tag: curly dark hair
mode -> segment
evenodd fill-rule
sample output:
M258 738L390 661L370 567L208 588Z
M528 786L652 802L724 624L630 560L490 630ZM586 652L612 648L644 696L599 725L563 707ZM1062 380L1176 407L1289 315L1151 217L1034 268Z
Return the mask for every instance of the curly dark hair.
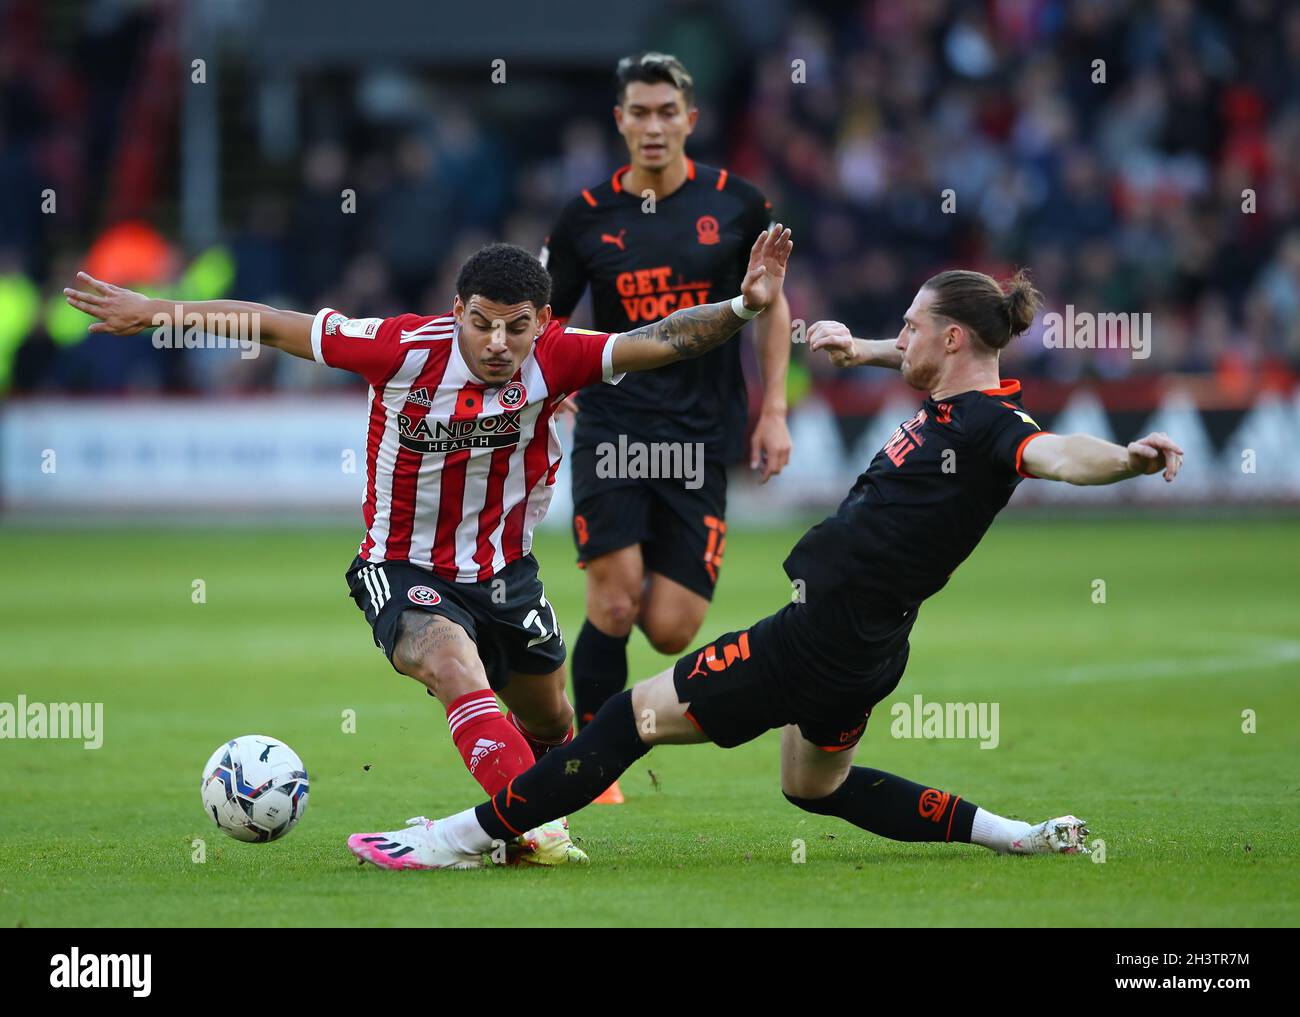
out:
M503 304L512 304L531 301L539 311L549 303L551 288L551 278L536 256L519 246L506 243L494 243L485 246L468 258L459 271L455 289L462 302L467 305L472 295Z

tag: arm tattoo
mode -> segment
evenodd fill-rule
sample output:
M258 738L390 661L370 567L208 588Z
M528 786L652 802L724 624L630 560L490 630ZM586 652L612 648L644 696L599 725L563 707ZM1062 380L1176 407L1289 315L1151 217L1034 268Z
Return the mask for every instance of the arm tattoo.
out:
M631 340L646 340L664 343L672 347L682 359L700 356L724 342L739 331L747 321L734 313L728 301L680 309L659 320L621 334Z

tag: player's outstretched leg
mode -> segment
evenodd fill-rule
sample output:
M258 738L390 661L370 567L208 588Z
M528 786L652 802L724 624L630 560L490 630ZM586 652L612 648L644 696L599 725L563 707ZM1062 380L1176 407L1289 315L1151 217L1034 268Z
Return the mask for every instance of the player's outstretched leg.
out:
M402 614L392 660L395 667L425 685L446 709L449 731L468 771L490 795L503 786L513 777L533 764L533 754L522 734L502 714L489 684L475 644L462 626L443 616L409 609Z
M444 616L410 609L402 614L393 661L398 670L421 681L444 705L452 738L469 772L490 795L533 764L534 755L527 735L503 716L487 680L476 646L462 627ZM388 869L477 867L479 860L449 853L430 820L417 816L403 830L357 833L348 838L348 847L360 860ZM558 815L546 823L526 828L512 841L512 860L545 865L587 862L586 855L572 843L566 822ZM563 694L563 669L548 676L523 676L513 695L516 704L538 717L557 715L556 727L566 726L570 715ZM532 688L524 687L523 677L532 679ZM549 699L554 700L549 711L543 708Z
M678 701L672 670L611 698L571 743L552 750L532 768L508 784L506 788L481 805L432 824L440 844L448 845L454 854L438 856L442 859L469 859L491 851L495 846L561 815L569 814L590 804L608 785L657 744L691 744L708 740L687 717L687 706ZM654 724L639 725L638 717L653 716Z
M1088 853L1085 841L1088 831L1084 821L1069 815L1034 825L997 816L950 792L922 785L883 771L851 765L852 750L831 754L804 739L793 724L782 731L782 787L786 798L797 807L814 814L836 816L877 835L900 841L936 841L980 844L1000 853Z
M565 693L566 679L565 669L561 667L548 674L540 675L510 671L508 681L500 695L511 711L506 718L523 736L536 760L573 740L572 722L574 713ZM510 845L510 860L527 864L550 865L585 863L588 857L572 842L566 818L559 818L529 831Z

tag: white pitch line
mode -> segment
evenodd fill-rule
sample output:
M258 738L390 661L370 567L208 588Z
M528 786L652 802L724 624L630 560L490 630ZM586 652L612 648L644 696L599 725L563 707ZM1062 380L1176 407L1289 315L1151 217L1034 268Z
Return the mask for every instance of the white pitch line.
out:
M1272 668L1300 661L1300 641L1275 641L1261 645L1252 645L1238 654L1228 656L1168 657L1072 667L1044 672L1041 676L1044 680L1067 683L1082 683L1229 673L1240 671Z

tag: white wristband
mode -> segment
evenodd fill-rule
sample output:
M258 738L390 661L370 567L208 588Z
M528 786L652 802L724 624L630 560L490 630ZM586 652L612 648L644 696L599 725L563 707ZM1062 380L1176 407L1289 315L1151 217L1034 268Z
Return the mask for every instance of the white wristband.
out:
M732 299L730 306L733 312L739 317L746 320L750 320L757 316L761 312L757 310L751 310L745 306L742 296L738 295Z

